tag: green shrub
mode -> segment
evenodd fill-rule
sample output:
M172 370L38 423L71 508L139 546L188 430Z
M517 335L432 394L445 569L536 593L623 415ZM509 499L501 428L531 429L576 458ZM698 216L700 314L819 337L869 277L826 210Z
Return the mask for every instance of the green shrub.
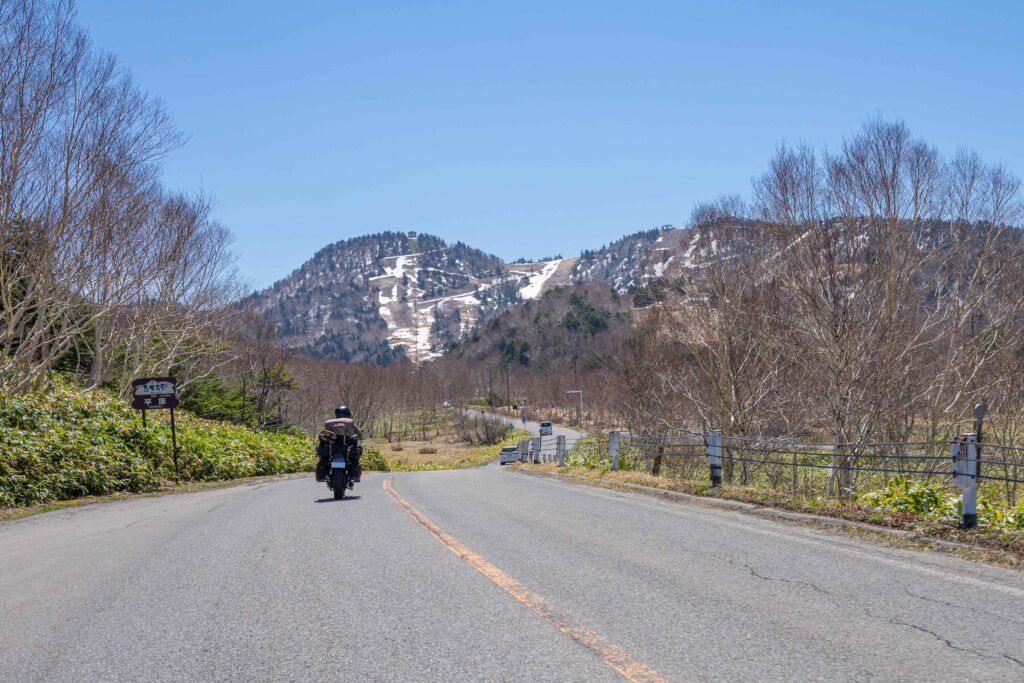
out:
M566 466L602 470L606 470L610 468L608 452L608 436L588 436L582 438L571 446L565 460Z
M895 478L885 488L863 494L858 500L863 504L876 508L897 511L912 512L927 518L937 519L955 517L958 513L960 499L958 495L936 484L910 481L903 478Z
M149 429L143 429L139 414L121 401L104 392L77 393L66 387L59 387L48 395L0 397L0 507L41 503L118 492L140 492L156 490L162 482L175 476L167 412L151 413ZM180 410L176 416L180 464L183 479L197 481L224 479L310 470L316 462L311 441L296 433L261 432L194 417Z
M915 482L902 478L891 480L885 488L863 494L858 498L858 502L869 507L885 510L911 512L927 519L958 521L962 512L962 501L959 491L952 490L935 483ZM979 524L986 527L1024 530L1024 502L1015 506L999 501L992 500L979 493L977 508Z
M379 450L374 448L364 447L362 455L360 459L360 464L363 469L369 471L391 471L390 463L383 457Z

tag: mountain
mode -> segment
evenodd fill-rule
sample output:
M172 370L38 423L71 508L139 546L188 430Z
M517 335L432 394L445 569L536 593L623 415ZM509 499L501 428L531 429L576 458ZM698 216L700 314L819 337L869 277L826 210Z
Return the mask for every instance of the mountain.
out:
M317 355L345 360L386 364L403 355L417 362L434 359L488 320L524 302L538 299L546 292L567 285L599 284L625 295L662 279L673 269L694 264L694 258L707 251L709 245L698 245L694 231L666 226L635 233L595 250L585 250L579 257L505 263L497 257L462 243L449 244L438 237L426 234L386 232L348 239L326 246L295 271L266 290L253 294L248 300L278 325L286 345Z
M556 349L567 338L558 327L573 307L573 293L584 296L616 320L625 320L623 307L643 307L659 300L671 286L699 287L705 265L757 247L763 238L756 225L740 233L727 234L707 228L698 230L667 225L626 236L596 250L584 250L579 257L505 263L499 258L460 242L452 244L429 234L386 232L340 241L322 249L293 273L264 291L253 294L248 300L278 325L287 345L319 356L384 364L403 356L418 362L434 359L450 348L466 357L488 355L511 338L513 327L542 326L516 338L535 348ZM919 242L941 252L954 246L947 224L920 226ZM981 228L970 228L967 240L973 249L984 240ZM567 291L532 309L530 303L564 287ZM1019 236L1014 232L1011 242L1019 249ZM546 311L544 320L536 318L538 308ZM492 336L496 324L504 331Z
M452 244L429 234L386 232L336 242L322 249L295 271L266 290L249 296L248 301L278 325L286 344L320 356L385 364L404 354L417 362L440 356L446 344L456 341L481 321L524 300L538 297L546 288L569 281L574 259L554 259L546 262L505 264L498 258L460 242Z
M626 295L666 276L673 268L691 265L699 250L693 231L666 226L635 233L595 250L585 250L579 257L505 263L497 257L460 242L450 244L433 235L389 231L340 241L325 247L288 276L248 300L278 325L286 345L317 355L345 360L386 364L403 355L417 362L436 358L484 322L524 302L539 299L544 293L566 285L599 283Z

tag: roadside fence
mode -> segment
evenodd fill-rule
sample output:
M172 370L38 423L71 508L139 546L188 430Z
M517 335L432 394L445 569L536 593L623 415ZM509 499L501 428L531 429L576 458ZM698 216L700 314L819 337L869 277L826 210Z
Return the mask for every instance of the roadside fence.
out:
M888 486L893 479L913 481L960 489L962 526L969 529L977 525L977 489L982 484L986 494L1016 504L1019 484L1024 484L1024 447L979 442L975 434L968 432L950 441L823 443L744 435L725 435L721 431L695 432L686 431L668 435L643 435L617 431L571 439L551 436L525 440L519 444L520 460L528 462L647 472L651 474L694 481L707 477L712 488L727 484L788 490L795 496L855 497L858 493Z

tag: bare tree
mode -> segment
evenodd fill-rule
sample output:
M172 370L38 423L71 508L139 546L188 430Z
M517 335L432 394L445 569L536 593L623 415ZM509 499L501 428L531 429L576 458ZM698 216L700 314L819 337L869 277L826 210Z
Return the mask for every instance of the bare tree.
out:
M93 51L82 31L74 25L72 3L8 0L0 3L0 236L3 330L0 339L0 382L14 389L30 386L47 373L57 359L84 338L90 337L94 384L104 381L110 325L162 272L143 236L152 211L157 163L181 141L161 105L142 94L113 58Z
M850 463L874 439L880 449L918 434L939 442L955 431L973 403L988 394L1001 397L1012 414L1018 350L1024 346L1024 246L1017 226L1022 215L1018 180L1001 167L987 167L976 154L960 151L947 162L900 123L873 119L834 152L819 154L809 146L780 146L766 173L755 181L752 212L735 196L696 208L691 224L690 263L677 270L675 291L638 325L624 351L639 365L636 376L620 375L637 425L653 422L636 411L641 408L667 422L670 412L740 434L789 435L829 433L834 453L830 492L848 494L857 486ZM660 334L674 340L675 352L652 351ZM658 396L665 382L680 401Z

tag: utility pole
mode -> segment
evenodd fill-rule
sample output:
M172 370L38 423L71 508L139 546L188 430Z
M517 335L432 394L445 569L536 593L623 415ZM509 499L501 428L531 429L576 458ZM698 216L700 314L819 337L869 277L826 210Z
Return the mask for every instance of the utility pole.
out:
M973 415L975 418L976 450L977 467L976 476L980 478L981 472L982 446L983 438L983 431L984 419L987 413L987 404L983 402L975 405L973 409Z
M512 405L510 395L510 370L509 363L506 359L505 369L506 381L506 397L507 405L510 411L512 410Z
M567 395L578 394L579 396L578 420L581 427L583 426L583 390L568 390L565 392Z

